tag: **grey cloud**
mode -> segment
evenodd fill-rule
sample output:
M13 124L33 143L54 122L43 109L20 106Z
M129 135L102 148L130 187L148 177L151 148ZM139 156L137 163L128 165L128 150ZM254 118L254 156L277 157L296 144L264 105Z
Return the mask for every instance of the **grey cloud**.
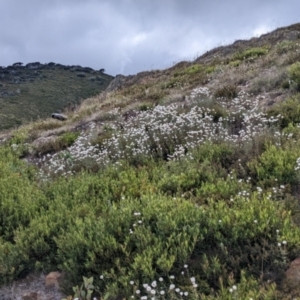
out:
M36 61L44 63L52 61L64 64L77 64L91 67L96 69L105 68L107 72L113 75L118 73L131 74L144 70L164 68L182 60L189 60L218 45L230 43L237 39L246 38L272 30L278 27L288 25L299 21L300 17L298 0L216 0L212 1L196 0L80 0L28 0L24 1L16 0L0 0L0 24L1 28L0 37L0 65L8 65L20 60L25 63Z

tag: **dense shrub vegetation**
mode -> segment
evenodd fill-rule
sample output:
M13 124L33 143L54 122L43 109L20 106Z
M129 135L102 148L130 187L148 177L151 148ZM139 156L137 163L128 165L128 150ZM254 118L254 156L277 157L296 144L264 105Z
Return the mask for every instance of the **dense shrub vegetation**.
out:
M67 289L81 281L82 276L93 277L94 296L113 297L120 295L145 299L146 294L158 294L161 299L183 297L194 299L226 299L238 292L240 296L273 299L278 292L274 284L280 284L288 263L300 253L300 232L295 223L297 215L296 195L298 187L300 162L298 116L287 102L265 114L260 112L256 102L249 102L245 93L233 95L230 88L224 87L217 102L208 89L203 88L195 89L184 103L138 109L135 118L119 121L117 109L110 113L115 115L102 132L106 138L97 137L96 126L91 123L89 129L81 134L67 133L60 136L59 142L63 144L55 154L40 154L36 169L20 159L26 138L20 131L0 148L0 176L1 202L0 279L1 285L35 270L47 271L58 268L66 273Z

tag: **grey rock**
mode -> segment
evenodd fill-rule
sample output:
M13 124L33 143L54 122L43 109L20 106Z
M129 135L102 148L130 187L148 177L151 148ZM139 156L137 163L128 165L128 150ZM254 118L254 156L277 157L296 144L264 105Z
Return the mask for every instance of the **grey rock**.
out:
M67 116L64 115L59 113L52 113L51 117L58 120L62 121L67 120Z
M115 91L121 88L124 82L126 77L123 75L116 75L116 76L111 82L108 87L107 86L106 92L110 92Z

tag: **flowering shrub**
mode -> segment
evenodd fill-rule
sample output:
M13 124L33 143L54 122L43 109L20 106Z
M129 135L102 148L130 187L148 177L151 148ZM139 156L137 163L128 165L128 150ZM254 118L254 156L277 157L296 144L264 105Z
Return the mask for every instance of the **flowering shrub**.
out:
M58 175L68 175L79 169L91 168L98 170L111 163L118 164L120 160L125 160L135 164L143 163L145 159L151 158L169 160L176 160L188 155L192 160L191 151L197 147L208 142L224 142L243 147L252 143L254 138L269 132L271 127L277 123L279 119L272 116L268 118L258 110L259 96L254 102L247 99L247 94L240 92L237 98L219 100L217 106L207 88L196 88L183 103L164 106L157 106L146 111L137 111L137 116L122 122L118 121L109 125L111 129L107 138L102 139L100 144L93 145L94 138L97 133L95 124L91 123L88 131L81 134L73 144L65 150L57 152L53 155L44 155L37 164L41 167L41 176ZM119 114L117 109L110 114Z

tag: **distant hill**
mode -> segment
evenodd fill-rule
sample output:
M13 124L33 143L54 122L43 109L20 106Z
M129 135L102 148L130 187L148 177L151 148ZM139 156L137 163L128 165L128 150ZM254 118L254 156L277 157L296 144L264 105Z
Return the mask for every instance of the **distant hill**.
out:
M104 69L96 70L87 67L75 66L69 66L53 63L43 64L37 62L24 65L21 63L16 63L7 67L0 67L0 130L9 129L39 118L49 117L54 112L63 110L66 108L71 108L81 103L82 100L95 95L106 89L113 77L104 73Z

